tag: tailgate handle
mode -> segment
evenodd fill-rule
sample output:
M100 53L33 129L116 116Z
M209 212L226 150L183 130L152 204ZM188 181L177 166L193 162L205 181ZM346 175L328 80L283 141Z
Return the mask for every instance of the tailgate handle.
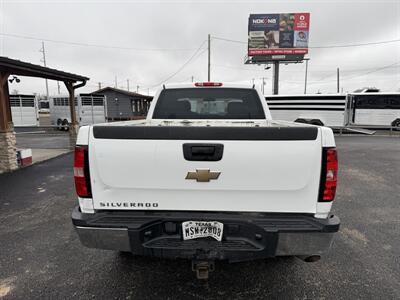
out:
M223 153L224 144L214 144L192 143L184 143L183 148L184 158L189 161L218 161L222 159Z
M215 152L215 147L213 146L192 146L191 149L192 155L213 155Z

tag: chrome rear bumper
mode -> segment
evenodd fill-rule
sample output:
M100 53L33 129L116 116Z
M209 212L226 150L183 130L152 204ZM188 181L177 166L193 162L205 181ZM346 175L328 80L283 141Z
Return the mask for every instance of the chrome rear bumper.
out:
M332 215L329 219L316 219L309 215L238 214L224 213L165 212L146 213L137 211L125 212L104 212L92 215L83 214L76 208L73 213L73 222L81 243L86 247L112 250L129 251L135 254L174 258L188 258L227 259L231 261L241 261L278 256L297 256L320 255L328 251L332 244L335 232L339 229L340 219ZM222 243L211 239L199 239L187 241L183 241L181 237L181 220L218 220L225 224Z
M333 241L334 233L322 233L307 232L303 233L280 233L279 236L275 256L307 255L319 255L323 254L329 250ZM80 240L83 245L89 248L94 248L110 250L125 251L132 251L129 238L128 229L124 228L108 228L84 227L76 226L75 228L78 234Z

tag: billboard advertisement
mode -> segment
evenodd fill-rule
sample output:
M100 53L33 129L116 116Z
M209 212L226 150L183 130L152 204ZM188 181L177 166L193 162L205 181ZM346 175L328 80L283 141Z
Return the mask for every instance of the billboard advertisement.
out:
M285 55L303 55L308 53L309 28L310 24L310 13L286 13L284 14L251 14L249 18L248 31L248 56Z

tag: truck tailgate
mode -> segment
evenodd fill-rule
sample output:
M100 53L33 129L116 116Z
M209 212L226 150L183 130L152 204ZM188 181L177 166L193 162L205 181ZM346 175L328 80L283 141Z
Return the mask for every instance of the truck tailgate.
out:
M315 213L319 189L322 149L320 128L316 127L290 127L286 128L266 127L219 128L211 127L200 127L194 128L178 127L96 126L91 129L89 140L89 164L94 210L126 209L221 211L238 211ZM191 161L184 158L183 147L185 143L202 144L223 144L223 155L219 161ZM188 171L197 174L195 170L200 170L220 173L218 177L207 182L199 182L194 179L187 179Z

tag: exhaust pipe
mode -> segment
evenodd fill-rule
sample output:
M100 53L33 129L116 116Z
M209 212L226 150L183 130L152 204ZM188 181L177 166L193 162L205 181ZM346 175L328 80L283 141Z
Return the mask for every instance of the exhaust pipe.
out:
M311 255L309 256L296 256L296 257L305 262L316 262L320 260L321 258L321 256L319 255Z

